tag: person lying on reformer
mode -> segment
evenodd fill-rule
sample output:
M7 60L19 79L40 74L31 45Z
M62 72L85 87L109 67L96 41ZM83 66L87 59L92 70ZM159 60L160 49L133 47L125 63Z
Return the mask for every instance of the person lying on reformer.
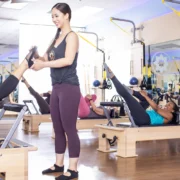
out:
M126 102L127 106L128 106L132 116L136 125L140 126L147 125L161 125L165 124L174 123L176 122L176 113L177 113L179 109L175 102L172 100L171 100L165 105L163 109L158 106L152 99L148 97L147 92L143 91L140 91L140 93L146 100L149 104L151 106L152 110L145 110L139 103L132 95L121 83L116 77L107 65L108 64L104 63L104 67L107 73L107 77L112 81L119 95L123 97Z
M97 106L95 103L95 102L97 98L96 94L90 95L89 94L84 97L81 95L78 111L78 117L81 118L95 119L96 118L106 118L105 114L104 113L103 107L101 106ZM120 110L117 108L110 108L112 109L107 109L107 111L110 117L113 118L118 118L120 114Z
M23 82L25 84L29 91L32 96L34 96L34 97L36 100L39 106L39 110L41 113L42 114L50 114L50 106L49 108L50 101L51 91L49 91L46 93L44 93L40 94L33 89L32 86L30 86L26 79L23 76L21 82ZM46 97L45 99L42 97Z
M97 106L95 103L95 102L97 98L96 94L90 95L89 94L84 97L82 95L81 97L78 112L78 117L81 118L87 118L91 119L98 118L106 118L104 111L102 106ZM139 100L139 102L144 109L146 109L149 107L149 103L146 100L140 93L140 92L130 89L124 85L123 85L131 94ZM111 108L106 108L107 110L108 115L109 113L110 118L117 118L121 116L125 116L124 108L122 106L120 109L116 107L109 107ZM151 98L153 97L149 94L147 95Z
M81 94L81 97L78 110L78 117L81 118L101 118L106 118L106 115L105 117L104 112L101 106L99 106L99 107L95 105L96 95L86 95L84 98ZM50 113L49 102L50 104L51 91L49 91L46 93L39 94L38 92L37 92L32 88L24 77L22 77L22 82L25 84L29 91L31 95L33 95L37 102L39 106L39 111L40 109L41 114L48 114ZM111 115L109 116L114 117L118 117L118 110L115 111L115 109L108 110L108 111ZM46 97L46 99L42 98L45 97Z

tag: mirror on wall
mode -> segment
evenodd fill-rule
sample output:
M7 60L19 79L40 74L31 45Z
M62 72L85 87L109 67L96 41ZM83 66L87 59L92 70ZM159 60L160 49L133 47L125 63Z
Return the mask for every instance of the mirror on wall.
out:
M156 83L156 87L162 88L165 91L179 92L179 88L178 84L180 79L180 39L176 40L166 42L150 45L150 48L146 47L146 63L148 63L148 59L152 60L151 61L152 74L153 72Z
M6 44L1 43L0 46L0 84L4 82L14 70L18 67L19 61L19 49L18 45ZM12 99L12 101L17 103L18 101L18 86L10 95ZM7 103L10 99L10 97L7 97L6 100Z
M6 78L10 75L10 73L14 71L19 64L19 21L15 20L12 20L4 18L0 19L0 83L4 82ZM14 102L18 102L18 86L15 91L11 94L12 99ZM7 101L5 102L8 102L8 97L6 99Z

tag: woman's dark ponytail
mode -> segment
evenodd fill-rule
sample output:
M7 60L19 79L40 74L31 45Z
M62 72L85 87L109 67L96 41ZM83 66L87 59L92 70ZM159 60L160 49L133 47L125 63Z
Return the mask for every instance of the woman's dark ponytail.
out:
M47 55L49 53L54 46L56 42L56 41L59 37L61 31L62 30L58 28L54 39L50 46L49 47L46 52L47 52Z

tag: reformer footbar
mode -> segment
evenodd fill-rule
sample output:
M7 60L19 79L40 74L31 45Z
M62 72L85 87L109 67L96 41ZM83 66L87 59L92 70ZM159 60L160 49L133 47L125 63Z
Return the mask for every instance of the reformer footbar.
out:
M133 127L137 127L137 125L135 123L133 118L127 105L125 101L123 100L120 102L101 102L100 104L103 108L105 115L108 120L108 124L106 125L114 126L110 117L108 113L106 108L104 108L104 106L119 107L124 107L124 109L128 115L129 119L131 123L131 125L129 126Z
M21 120L22 120L24 115L27 110L27 106L26 105L12 104L5 104L0 113L0 120L1 120L5 112L5 111L9 110L7 111L19 112L18 116L15 121L9 132L6 137L3 141L2 145L1 145L0 149L4 149L9 145L11 148L11 144L10 146L9 144L13 136L19 125Z
M36 112L35 114L40 114L37 109L33 101L31 100L25 100L23 101L24 103L27 107L29 114L33 114L32 113L30 110L29 106L27 105L28 103L32 104Z

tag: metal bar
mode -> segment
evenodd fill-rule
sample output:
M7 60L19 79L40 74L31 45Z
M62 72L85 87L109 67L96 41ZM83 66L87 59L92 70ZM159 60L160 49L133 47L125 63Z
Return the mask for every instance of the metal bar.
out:
M130 20L123 19L117 18L112 17L111 19L113 20L120 21L128 22L132 24L133 26L133 43L136 43L135 33L136 27L134 22Z
M2 120L2 118L5 112L4 108L2 108L2 110L0 112L0 120Z
M176 0L164 0L167 2L173 3L180 4L180 1Z
M3 149L7 147L7 146L10 142L14 134L18 127L21 120L22 120L25 113L27 109L27 108L25 105L20 112L16 120L8 134L5 139L1 147L1 149Z
M108 122L107 126L110 126L108 125L113 126L113 124L110 117L109 113L108 113L106 108L103 106L102 107L105 115L108 120Z
M96 36L96 42L97 52L99 49L99 45L98 41L99 39L97 34L93 32L83 31L77 31L80 33L92 34Z

